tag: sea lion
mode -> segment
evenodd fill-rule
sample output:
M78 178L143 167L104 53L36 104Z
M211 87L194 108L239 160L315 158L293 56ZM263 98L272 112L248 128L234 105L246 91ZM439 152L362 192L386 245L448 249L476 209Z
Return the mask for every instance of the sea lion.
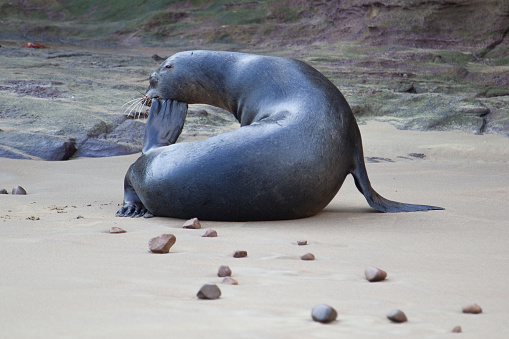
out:
M130 167L125 177L124 204L116 216L164 216L186 219L194 217L206 220L241 221L290 219L308 217L320 212L335 196L348 174L354 175L356 185L371 207L383 212L421 211L442 208L433 206L406 204L388 200L379 195L370 185L365 166L360 132L349 105L338 89L323 75L308 64L294 59L230 52L208 51L186 51L174 55L165 60L151 76L146 96L153 99L146 126L142 155ZM199 141L174 144L182 129L188 105L194 103L209 104L230 111L242 125L239 129Z

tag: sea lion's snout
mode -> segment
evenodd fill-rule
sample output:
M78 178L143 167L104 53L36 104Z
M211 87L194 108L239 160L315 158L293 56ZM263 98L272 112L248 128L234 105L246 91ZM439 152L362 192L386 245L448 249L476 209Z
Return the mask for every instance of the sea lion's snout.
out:
M158 90L157 91L159 80L158 82L158 77L157 72L155 72L150 75L149 80L149 86L145 94L145 97L153 99L161 99L161 96Z

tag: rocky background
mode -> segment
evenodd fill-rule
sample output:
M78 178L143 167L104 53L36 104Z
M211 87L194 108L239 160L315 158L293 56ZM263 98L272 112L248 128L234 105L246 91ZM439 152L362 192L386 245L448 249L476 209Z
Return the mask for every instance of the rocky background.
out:
M309 63L326 75L341 89L361 124L366 119L387 120L399 128L425 130L458 129L476 134L497 133L509 136L509 2L501 0L384 0L304 1L298 0L266 1L172 1L112 0L108 2L59 0L0 0L0 157L52 160L65 160L80 156L99 157L140 152L145 119L126 117L130 107L123 104L142 96L148 85L148 76L161 63L150 56L156 53L164 57L185 49L213 49L243 51L298 58ZM233 117L226 112L207 106L193 105L190 109L184 130L179 142L213 135L236 127ZM22 47L30 42L40 44L48 48ZM137 115L145 113L148 108L136 110Z

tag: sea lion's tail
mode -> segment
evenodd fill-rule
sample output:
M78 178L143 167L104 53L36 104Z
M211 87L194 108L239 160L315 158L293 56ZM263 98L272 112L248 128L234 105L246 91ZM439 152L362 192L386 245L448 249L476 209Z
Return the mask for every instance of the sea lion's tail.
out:
M354 169L350 172L354 177L356 186L360 192L364 195L369 205L379 211L388 213L422 211L433 210L442 210L445 208L434 206L422 205L402 203L389 200L383 197L372 188L368 177L361 146L361 153L356 155L356 156Z

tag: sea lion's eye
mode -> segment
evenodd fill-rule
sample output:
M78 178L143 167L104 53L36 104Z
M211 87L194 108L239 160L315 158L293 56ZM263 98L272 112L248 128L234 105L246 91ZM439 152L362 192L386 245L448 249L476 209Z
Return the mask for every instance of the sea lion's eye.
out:
M172 68L172 65L165 65L165 68L169 69Z

